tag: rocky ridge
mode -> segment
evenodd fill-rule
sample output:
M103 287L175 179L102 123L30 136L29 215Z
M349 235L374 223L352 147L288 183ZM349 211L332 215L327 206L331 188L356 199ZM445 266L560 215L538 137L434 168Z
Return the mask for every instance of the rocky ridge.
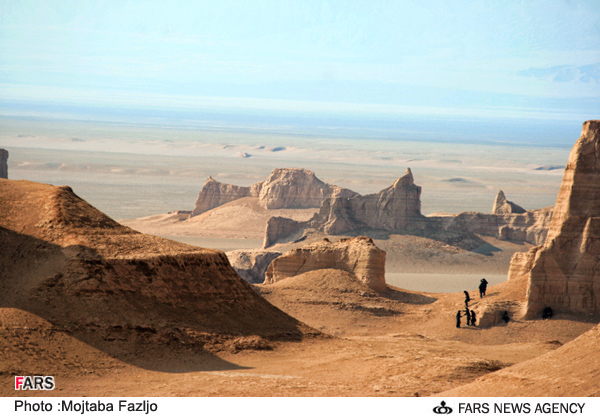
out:
M36 314L61 329L75 334L82 340L117 356L124 350L130 350L122 342L137 341L136 346L175 346L201 350L218 341L253 335L259 338L300 338L308 328L271 305L255 293L251 287L236 274L223 252L195 247L139 233L117 223L75 195L71 189L23 181L0 180L0 303L5 307L14 307Z
M265 278L265 284L271 284L289 277L293 277L313 270L332 269L342 270L351 273L360 281L375 291L382 292L386 290L387 286L385 280L385 259L386 253L378 248L370 237L358 237L350 239L342 239L337 242L333 243L326 239L321 242L308 245L288 251L279 257L275 258L268 268Z
M406 174L395 181L393 185L377 193L364 196L358 195L349 198L339 197L325 199L318 213L305 223L281 217L272 217L267 223L265 231L264 249L279 243L301 239L305 230L314 230L333 235L339 235L353 231L369 229L439 237L446 233L479 234L505 240L525 242L537 245L544 242L552 215L552 207L527 211L506 199L502 190L498 195L493 209L497 213L486 214L475 212L465 212L457 215L435 216L425 216L421 214L421 187L414 184L414 180L411 170L407 169Z
M357 194L353 191L325 183L316 177L315 173L307 169L290 168L274 169L266 181L256 183L249 187L238 186L221 183L209 176L198 197L191 216L195 216L226 203L245 197L255 197L259 199L259 204L267 209L298 208L318 208L326 198L337 197L351 197Z
M556 312L566 312L596 314L600 313L600 241L600 121L592 120L584 123L581 136L575 144L570 154L557 199L551 224L544 245L535 248L524 254L515 255L511 263L509 280L528 277L526 316L532 318L541 316L544 307L549 306Z

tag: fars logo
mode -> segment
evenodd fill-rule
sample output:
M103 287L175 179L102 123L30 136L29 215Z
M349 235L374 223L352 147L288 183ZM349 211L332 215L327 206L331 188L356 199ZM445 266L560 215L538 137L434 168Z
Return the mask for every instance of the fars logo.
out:
M15 390L54 390L55 386L54 376L15 376Z

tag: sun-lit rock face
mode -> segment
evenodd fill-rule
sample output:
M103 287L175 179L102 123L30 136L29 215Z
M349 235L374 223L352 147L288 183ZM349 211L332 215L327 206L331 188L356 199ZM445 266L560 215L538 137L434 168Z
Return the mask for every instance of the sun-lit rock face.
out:
M350 239L343 239L334 243L327 240L288 251L273 261L268 268L265 279L265 284L271 284L289 277L293 277L312 270L337 269L353 273L359 281L377 291L385 291L387 286L385 280L385 261L386 253L375 245L370 237L357 237Z
M549 305L555 312L600 313L600 121L594 120L584 123L581 136L572 149L557 199L552 220L545 243L540 249L530 252L514 262L530 266L527 296L527 316L532 317L540 316L544 307ZM511 266L511 270L522 271L518 266Z
M527 211L520 206L508 200L502 190L500 190L494 202L492 210L492 214L503 214L524 213Z
M414 180L411 170L407 169L406 174L396 180L394 184L378 193L362 196L358 195L350 198L338 197L326 200L319 212L311 222L316 227L329 234L339 234L343 232L365 227L395 231L401 230L416 221L421 221L425 218L421 213L421 187L414 184Z
M259 203L264 207L268 209L295 208L303 208L320 207L324 200L331 197L351 197L357 194L350 190L327 184L318 179L312 171L303 169L293 168L283 168L274 170L266 181L253 185L253 190L258 190Z
M325 183L316 177L312 171L298 168L281 168L273 170L267 180L256 183L249 187L245 187L222 183L209 177L205 183L196 201L192 216L198 215L211 209L244 197L257 197L260 205L267 209L306 208L319 208L324 200L331 197L351 197L356 195L354 191Z

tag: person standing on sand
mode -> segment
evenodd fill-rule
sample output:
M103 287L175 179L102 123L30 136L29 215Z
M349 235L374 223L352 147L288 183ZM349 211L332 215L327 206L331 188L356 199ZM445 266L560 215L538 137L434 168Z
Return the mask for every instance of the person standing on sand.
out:
M471 315L471 324L472 326L476 326L476 313L472 310L470 311Z
M465 297L465 308L468 309L468 304L471 299L468 292L466 290L464 291Z
M487 281L485 278L482 278L480 282L479 288L480 294L480 298L484 298L482 297L485 296L488 282Z
M461 311L459 310L456 315L456 327L459 328L461 327Z
M472 321L471 314L469 309L467 309L465 310L466 320L466 324L467 326L471 325Z

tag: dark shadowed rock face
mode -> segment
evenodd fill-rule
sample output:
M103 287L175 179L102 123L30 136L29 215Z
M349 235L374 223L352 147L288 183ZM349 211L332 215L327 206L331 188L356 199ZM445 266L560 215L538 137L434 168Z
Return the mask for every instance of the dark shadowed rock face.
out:
M540 249L528 252L527 256L513 261L524 266L531 265L529 272L529 284L527 294L527 316L532 317L540 317L544 306L550 306L555 312L600 313L600 232L600 121L586 121L583 126L582 134L572 149L565 171L545 244ZM511 266L511 271L522 271L518 266Z
M264 283L265 275L268 267L274 259L275 259L282 254L280 252L259 250L234 250L226 253L230 263L235 270L237 274L249 283Z
M0 178L8 179L8 166L7 162L9 154L7 150L3 149L0 149Z

